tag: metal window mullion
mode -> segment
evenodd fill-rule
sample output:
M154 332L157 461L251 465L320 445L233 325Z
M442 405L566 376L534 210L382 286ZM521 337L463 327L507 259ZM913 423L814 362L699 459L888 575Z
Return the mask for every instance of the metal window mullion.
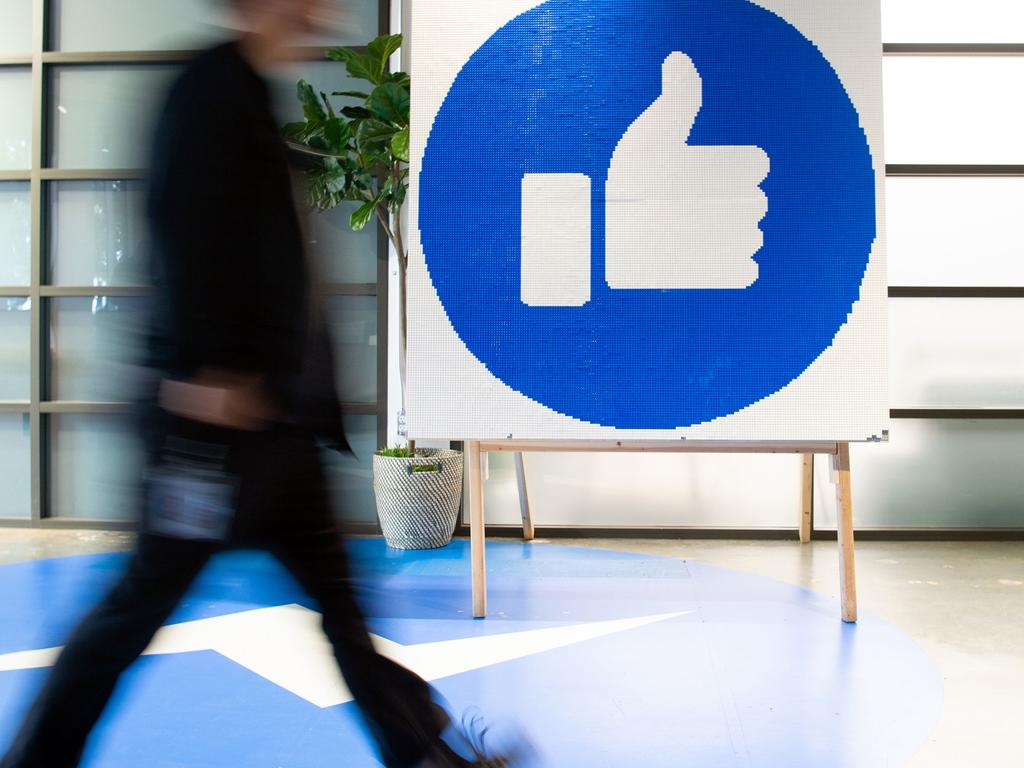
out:
M388 422L390 409L388 388L389 378L389 296L390 274L390 243L383 225L378 223L377 232L378 241L377 246L377 339L378 345L377 364L377 443L379 448L386 447L388 436ZM390 34L392 30L391 0L378 0L378 35Z
M201 53L202 49L188 50L163 50L122 51L47 51L43 53L43 62L48 65L73 66L114 65L177 64L187 63ZM293 61L323 61L329 48L321 46L298 46L290 49L287 54ZM0 58L0 65L8 64L13 66L25 60L21 57ZM364 46L347 46L363 54L368 49Z
M42 168L45 163L46 143L45 109L46 89L43 56L45 44L46 0L33 0L33 24L31 78L32 100L32 145L30 182L31 236L30 323L30 398L29 403L31 467L31 521L36 525L47 516L46 494L47 482L47 454L44 418L41 411L44 357L46 340L41 293L43 266L44 209Z
M329 296L376 296L379 292L379 287L377 282L372 283L329 283L324 286L324 293Z
M1024 165L1018 164L886 164L886 177L1015 177L1024 176Z
M1020 299L1024 297L1024 286L889 286L888 291L889 298L911 299L918 298L952 298Z
M997 43L993 44L977 43L883 43L883 52L885 56L928 57L970 56L979 57L1011 57L1024 55L1024 43Z
M918 408L891 408L890 413L891 419L948 420L1004 420L1011 421L1024 420L1024 408L996 408L978 407L956 408L936 408L920 407Z
M117 181L145 179L145 171L141 169L78 169L56 168L42 168L41 173L43 181Z
M89 298L98 296L111 297L128 297L145 296L149 293L150 289L144 286L64 286L44 285L39 288L40 295L44 298Z

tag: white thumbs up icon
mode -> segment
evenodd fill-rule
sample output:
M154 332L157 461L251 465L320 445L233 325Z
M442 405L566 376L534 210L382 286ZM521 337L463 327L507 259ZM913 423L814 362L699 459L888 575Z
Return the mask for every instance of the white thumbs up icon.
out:
M752 258L764 243L759 224L768 212L768 199L760 187L770 170L769 156L757 146L689 146L688 139L703 102L701 77L690 57L675 51L663 63L663 94L635 120L618 143L611 160L606 187L606 282L613 289L744 289L758 279L758 265ZM590 299L590 179L583 174L526 174L523 179L521 301L532 306L580 306Z

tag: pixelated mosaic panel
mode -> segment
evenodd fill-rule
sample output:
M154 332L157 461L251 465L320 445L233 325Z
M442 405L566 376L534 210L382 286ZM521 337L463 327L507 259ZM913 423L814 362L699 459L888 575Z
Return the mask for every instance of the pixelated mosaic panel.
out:
M616 0L474 3L469 0L433 0L414 9L413 177L409 433L421 437L575 438L608 436L858 440L880 435L885 425L885 282L879 216L882 195L880 47L877 3L854 0L809 0L799 28L787 18L746 0ZM838 51L839 65L824 52Z

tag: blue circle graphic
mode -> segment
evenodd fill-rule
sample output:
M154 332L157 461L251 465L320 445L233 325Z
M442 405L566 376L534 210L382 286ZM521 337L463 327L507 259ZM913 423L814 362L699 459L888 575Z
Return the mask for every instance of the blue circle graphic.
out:
M832 344L858 298L876 232L874 167L858 114L834 69L814 44L782 18L745 0L551 0L509 22L478 49L459 73L432 127L421 168L419 226L429 275L457 335L492 374L512 388L559 413L593 424L628 429L674 429L732 414L775 393L797 378ZM759 146L771 157L771 172L761 186L769 199L757 281L743 290L612 290L605 281L604 188L613 151L628 127L662 92L662 62L676 50L691 57L703 80L703 104L689 140L690 145ZM592 300L582 307L533 307L520 300L521 182L524 174L585 173L592 181ZM657 222L635 222L637 251L659 236Z
M488 543L491 614L486 621L472 621L469 541L456 541L442 550L397 552L376 538L350 541L350 552L371 631L402 647L445 648L448 661L430 676L455 713L478 706L492 726L520 722L542 755L532 766L635 766L662 768L726 766L808 768L903 765L934 732L942 709L943 681L923 650L899 629L865 611L856 625L841 623L835 597L747 573L695 562L607 550L509 542ZM211 768L223 766L310 768L339 765L357 768L380 767L364 722L353 701L322 708L288 689L286 680L199 644L191 651L144 657L123 676L120 690L91 741L81 768ZM126 566L121 555L98 555L0 565L0 756L8 746L48 670L27 663L23 653L58 646ZM198 622L209 619L243 619L253 612L295 604L316 607L269 555L238 551L215 558L169 621L201 633ZM269 631L245 630L235 637L239 659L286 659L278 673L313 646L300 645L278 657L268 653L284 623ZM567 644L528 640L533 632L585 631ZM603 624L652 619L608 632L593 631ZM508 657L509 647L524 648L522 656Z

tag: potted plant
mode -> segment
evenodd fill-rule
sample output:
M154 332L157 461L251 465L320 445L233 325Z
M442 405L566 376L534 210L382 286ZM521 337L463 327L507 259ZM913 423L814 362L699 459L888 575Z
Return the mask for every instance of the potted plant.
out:
M401 35L379 36L362 52L347 48L330 48L327 58L344 64L350 77L367 82L366 91L322 92L300 79L296 91L303 108L304 120L286 125L283 132L290 147L307 155L309 202L315 209L325 211L347 201L361 203L350 218L353 230L362 230L374 219L381 225L397 255L399 270L400 347L399 357L403 410L405 401L408 324L407 297L408 253L403 232L402 209L408 193L410 120L410 76L403 72L389 72L389 59L402 45ZM460 452L449 450L417 450L412 440L406 446L378 451L373 458L374 482L378 516L389 545L407 549L436 548L450 543L462 495L463 460ZM331 98L344 98L350 103L338 109Z

